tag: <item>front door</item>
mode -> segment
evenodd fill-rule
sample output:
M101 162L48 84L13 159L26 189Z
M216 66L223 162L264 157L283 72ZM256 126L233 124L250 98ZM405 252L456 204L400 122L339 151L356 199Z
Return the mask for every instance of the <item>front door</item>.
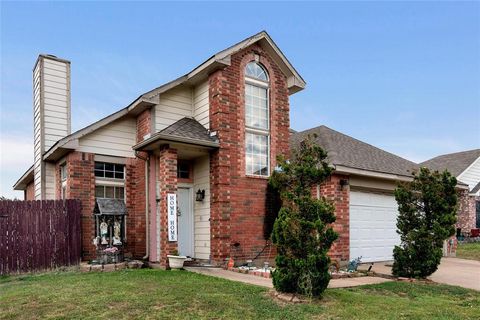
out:
M194 224L193 205L193 201L192 188L178 188L178 248L179 254L190 257L194 257Z

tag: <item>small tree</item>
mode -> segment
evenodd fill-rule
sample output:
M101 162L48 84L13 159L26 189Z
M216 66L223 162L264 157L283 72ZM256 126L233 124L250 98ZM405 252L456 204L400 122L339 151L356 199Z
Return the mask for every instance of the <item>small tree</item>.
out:
M396 276L425 278L436 271L442 256L443 241L454 235L457 209L456 180L447 170L442 173L437 171L431 172L426 168L421 168L419 172L415 174L412 182L399 185L395 191L395 197L398 204L399 215L397 221L397 231L400 235L401 241L400 246L394 246L394 262L392 272Z
M270 179L270 184L279 191L282 202L282 206L273 227L272 239L277 248L276 269L273 274L273 284L277 290L283 292L298 293L310 296L320 296L327 287L330 280L329 270L330 260L327 254L332 244L338 237L337 233L332 229L331 224L335 221L334 206L324 198L316 199L312 197L311 191L314 186L323 182L330 176L331 170L326 161L327 153L313 142L309 136L300 146L299 150L294 155L291 161L287 161L282 157L278 157L279 169L273 173Z

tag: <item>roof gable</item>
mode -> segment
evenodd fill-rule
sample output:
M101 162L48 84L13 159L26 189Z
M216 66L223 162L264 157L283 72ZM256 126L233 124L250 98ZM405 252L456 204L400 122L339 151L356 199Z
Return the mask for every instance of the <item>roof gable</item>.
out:
M305 81L300 75L287 58L271 38L266 31L262 31L237 43L223 50L218 52L188 73L174 80L147 92L143 96L147 98L151 98L157 95L167 91L179 85L187 83L195 84L200 80L204 79L213 71L230 65L232 55L258 42L278 65L282 71L287 77L287 83L290 94L295 93L304 89L306 85Z
M473 163L480 157L480 149L471 150L453 153L438 156L426 161L419 164L422 166L424 166L434 170L443 171L446 169L453 175L457 177L461 174Z

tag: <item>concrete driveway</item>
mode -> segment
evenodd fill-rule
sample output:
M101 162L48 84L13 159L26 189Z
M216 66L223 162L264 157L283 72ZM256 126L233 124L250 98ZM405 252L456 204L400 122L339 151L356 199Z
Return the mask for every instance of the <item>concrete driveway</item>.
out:
M480 261L452 258L443 258L437 271L428 278L433 281L440 283L459 286L480 291ZM381 274L391 275L391 268L388 263L375 263L371 270ZM368 265L363 265L362 267L368 267Z

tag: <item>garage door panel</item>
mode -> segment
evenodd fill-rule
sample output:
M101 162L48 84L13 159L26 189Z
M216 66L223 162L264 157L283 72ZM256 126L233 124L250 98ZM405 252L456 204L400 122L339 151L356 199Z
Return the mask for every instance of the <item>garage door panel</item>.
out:
M399 237L396 231L396 220L398 212L396 201L392 195L360 191L351 191L350 196L350 259L362 256L362 262L384 261L393 259L393 247L399 243Z

